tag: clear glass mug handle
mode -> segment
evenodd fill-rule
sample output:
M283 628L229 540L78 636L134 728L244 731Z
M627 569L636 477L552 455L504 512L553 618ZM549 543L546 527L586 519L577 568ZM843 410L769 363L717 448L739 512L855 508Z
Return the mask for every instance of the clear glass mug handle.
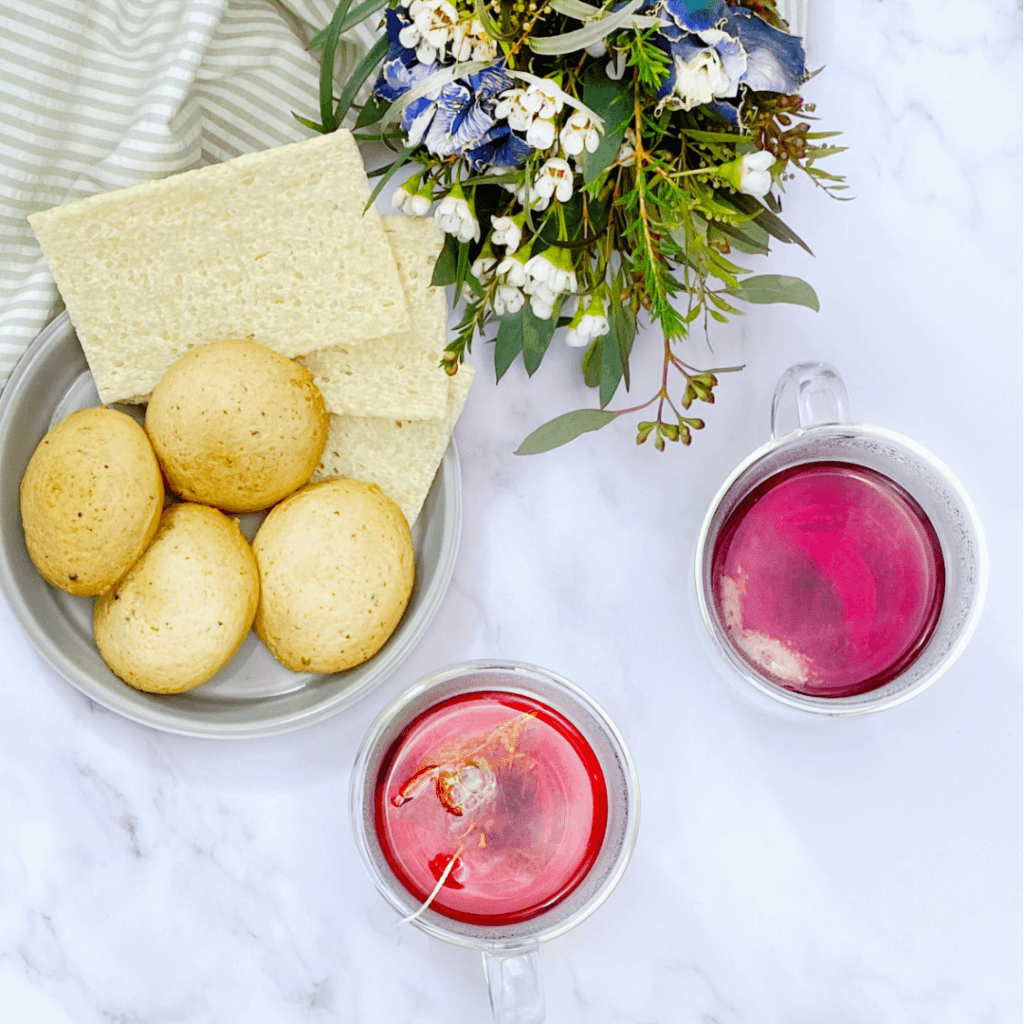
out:
M771 407L771 431L773 439L777 439L795 430L823 424L849 423L849 400L845 385L837 370L829 364L822 362L807 362L793 365L781 377L776 387Z
M545 1011L538 949L536 944L513 949L485 950L483 954L483 962L495 1024L542 1024L545 1018Z

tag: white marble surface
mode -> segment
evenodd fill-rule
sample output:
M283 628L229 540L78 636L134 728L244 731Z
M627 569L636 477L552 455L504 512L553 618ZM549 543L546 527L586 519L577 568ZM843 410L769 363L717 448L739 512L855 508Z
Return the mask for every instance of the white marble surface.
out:
M644 800L640 839L629 871L606 905L579 928L542 949L549 1021L561 1024L1014 1024L1021 1020L1021 436L1021 13L1018 1L826 0L812 7L810 57L827 68L809 87L826 127L843 128L850 151L833 164L849 176L855 201L841 205L800 186L786 199L787 218L817 254L782 247L763 268L805 276L820 294L822 311L758 306L743 320L691 345L691 362L749 364L722 384L706 430L688 450L636 449L630 425L619 424L542 457L510 454L532 426L592 399L576 378L576 352L555 348L531 383L519 365L495 388L485 343L472 356L482 371L458 430L465 500L463 541L452 587L428 635L391 681L338 717L286 736L242 742L199 741L151 731L92 705L42 662L0 602L3 713L0 717L0 1021L24 1024L289 1024L300 1022L487 1021L489 1008L478 957L400 925L373 888L357 856L346 813L349 772L358 742L382 706L419 675L463 658L504 657L544 664L588 688L619 723L637 760ZM977 634L961 661L931 690L904 707L861 720L787 722L754 714L722 688L700 643L687 592L691 551L699 521L720 480L767 435L768 398L780 372L806 358L828 359L844 372L856 417L913 435L955 470L977 502L993 555L989 599Z

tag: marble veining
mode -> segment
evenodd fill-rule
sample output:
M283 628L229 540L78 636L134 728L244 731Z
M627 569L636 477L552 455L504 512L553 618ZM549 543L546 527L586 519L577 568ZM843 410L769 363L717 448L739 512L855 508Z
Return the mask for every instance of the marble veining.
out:
M816 0L810 7L808 54L824 71L807 87L826 128L840 128L850 150L832 163L848 177L854 201L840 204L795 181L784 200L787 219L817 255L782 246L757 268L803 276L818 290L822 311L766 306L692 343L691 362L748 367L724 382L691 449L659 453L635 445L633 424L620 423L542 457L511 455L527 432L558 413L596 401L577 377L579 353L557 344L531 382L519 364L495 387L489 344L478 341L472 356L480 374L457 432L463 470L464 528L455 577L434 624L392 680L335 718L284 736L241 742L202 741L153 732L94 705L44 665L2 602L0 753L0 1021L21 1024L261 1024L488 1021L490 1015L479 954L440 943L397 921L363 870L348 821L348 779L358 743L381 707L416 678L453 661L501 656L545 665L589 689L618 723L637 760L643 798L640 838L629 871L607 904L575 930L542 948L549 1021L564 1024L1015 1024L1021 1020L1021 5L1013 0L969 4L926 0ZM688 591L698 523L722 478L766 437L771 389L788 364L813 357L833 362L846 378L855 418L892 427L927 445L960 476L978 506L993 556L988 605L971 647L943 680L906 706L858 721L792 721L751 711L720 684ZM657 371L656 358L639 351L634 376Z

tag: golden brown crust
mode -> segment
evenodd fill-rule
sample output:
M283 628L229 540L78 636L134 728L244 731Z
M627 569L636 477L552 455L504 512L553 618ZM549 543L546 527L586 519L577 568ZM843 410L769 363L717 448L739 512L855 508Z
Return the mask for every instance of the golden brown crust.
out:
M253 628L271 651L286 667L299 672L333 673L359 665L377 653L397 627L410 598L415 576L415 559L410 530L402 510L372 483L342 479L307 485L272 510L254 538L253 548L260 571L261 597Z
M150 543L157 529L164 500L164 490L160 467L145 432L129 415L115 410L99 407L74 412L47 433L31 457L21 482L20 505L27 546L33 563L48 582L70 594L91 596L106 592L124 576Z
M208 681L232 658L251 628L259 597L259 579L255 558L236 521L208 506L181 502L166 508L152 544L117 587L97 600L94 610L94 633L101 656L115 674L137 689L160 694L182 693Z
M180 359L154 389L146 414L146 428L167 478L170 488L186 500L205 503L230 512L257 511L271 506L307 482L323 454L329 422L323 398L308 369L251 340L229 339L198 348Z

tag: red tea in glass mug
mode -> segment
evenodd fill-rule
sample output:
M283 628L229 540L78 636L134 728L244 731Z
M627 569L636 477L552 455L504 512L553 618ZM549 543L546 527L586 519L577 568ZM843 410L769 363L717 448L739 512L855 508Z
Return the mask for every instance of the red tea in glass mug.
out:
M415 897L446 917L476 925L505 925L529 919L553 907L575 889L595 863L605 835L608 813L608 792L598 758L580 731L564 716L540 701L523 695L499 691L480 691L449 698L420 714L394 742L380 765L375 792L375 821L381 849L396 877Z
M967 493L946 466L916 442L883 427L849 421L847 388L835 368L823 363L801 363L787 369L776 387L771 410L771 440L744 459L725 480L710 505L697 538L694 565L697 608L727 681L759 707L826 715L857 715L891 708L926 690L949 669L966 647L980 617L987 581L987 550L981 525Z
M730 641L753 667L785 688L813 696L842 697L868 692L894 679L915 660L934 631L942 607L945 573L941 546L933 526L916 500L895 482L875 470L840 462L819 462L790 467L766 479L745 496L725 522L716 539L712 564L713 591L718 614Z
M624 740L605 711L583 689L549 670L517 662L474 662L453 665L415 683L380 714L361 744L352 775L350 809L359 851L378 889L402 918L436 938L480 950L496 1023L534 1024L545 1019L538 944L558 937L592 914L608 897L626 870L639 828L639 789L634 765Z

